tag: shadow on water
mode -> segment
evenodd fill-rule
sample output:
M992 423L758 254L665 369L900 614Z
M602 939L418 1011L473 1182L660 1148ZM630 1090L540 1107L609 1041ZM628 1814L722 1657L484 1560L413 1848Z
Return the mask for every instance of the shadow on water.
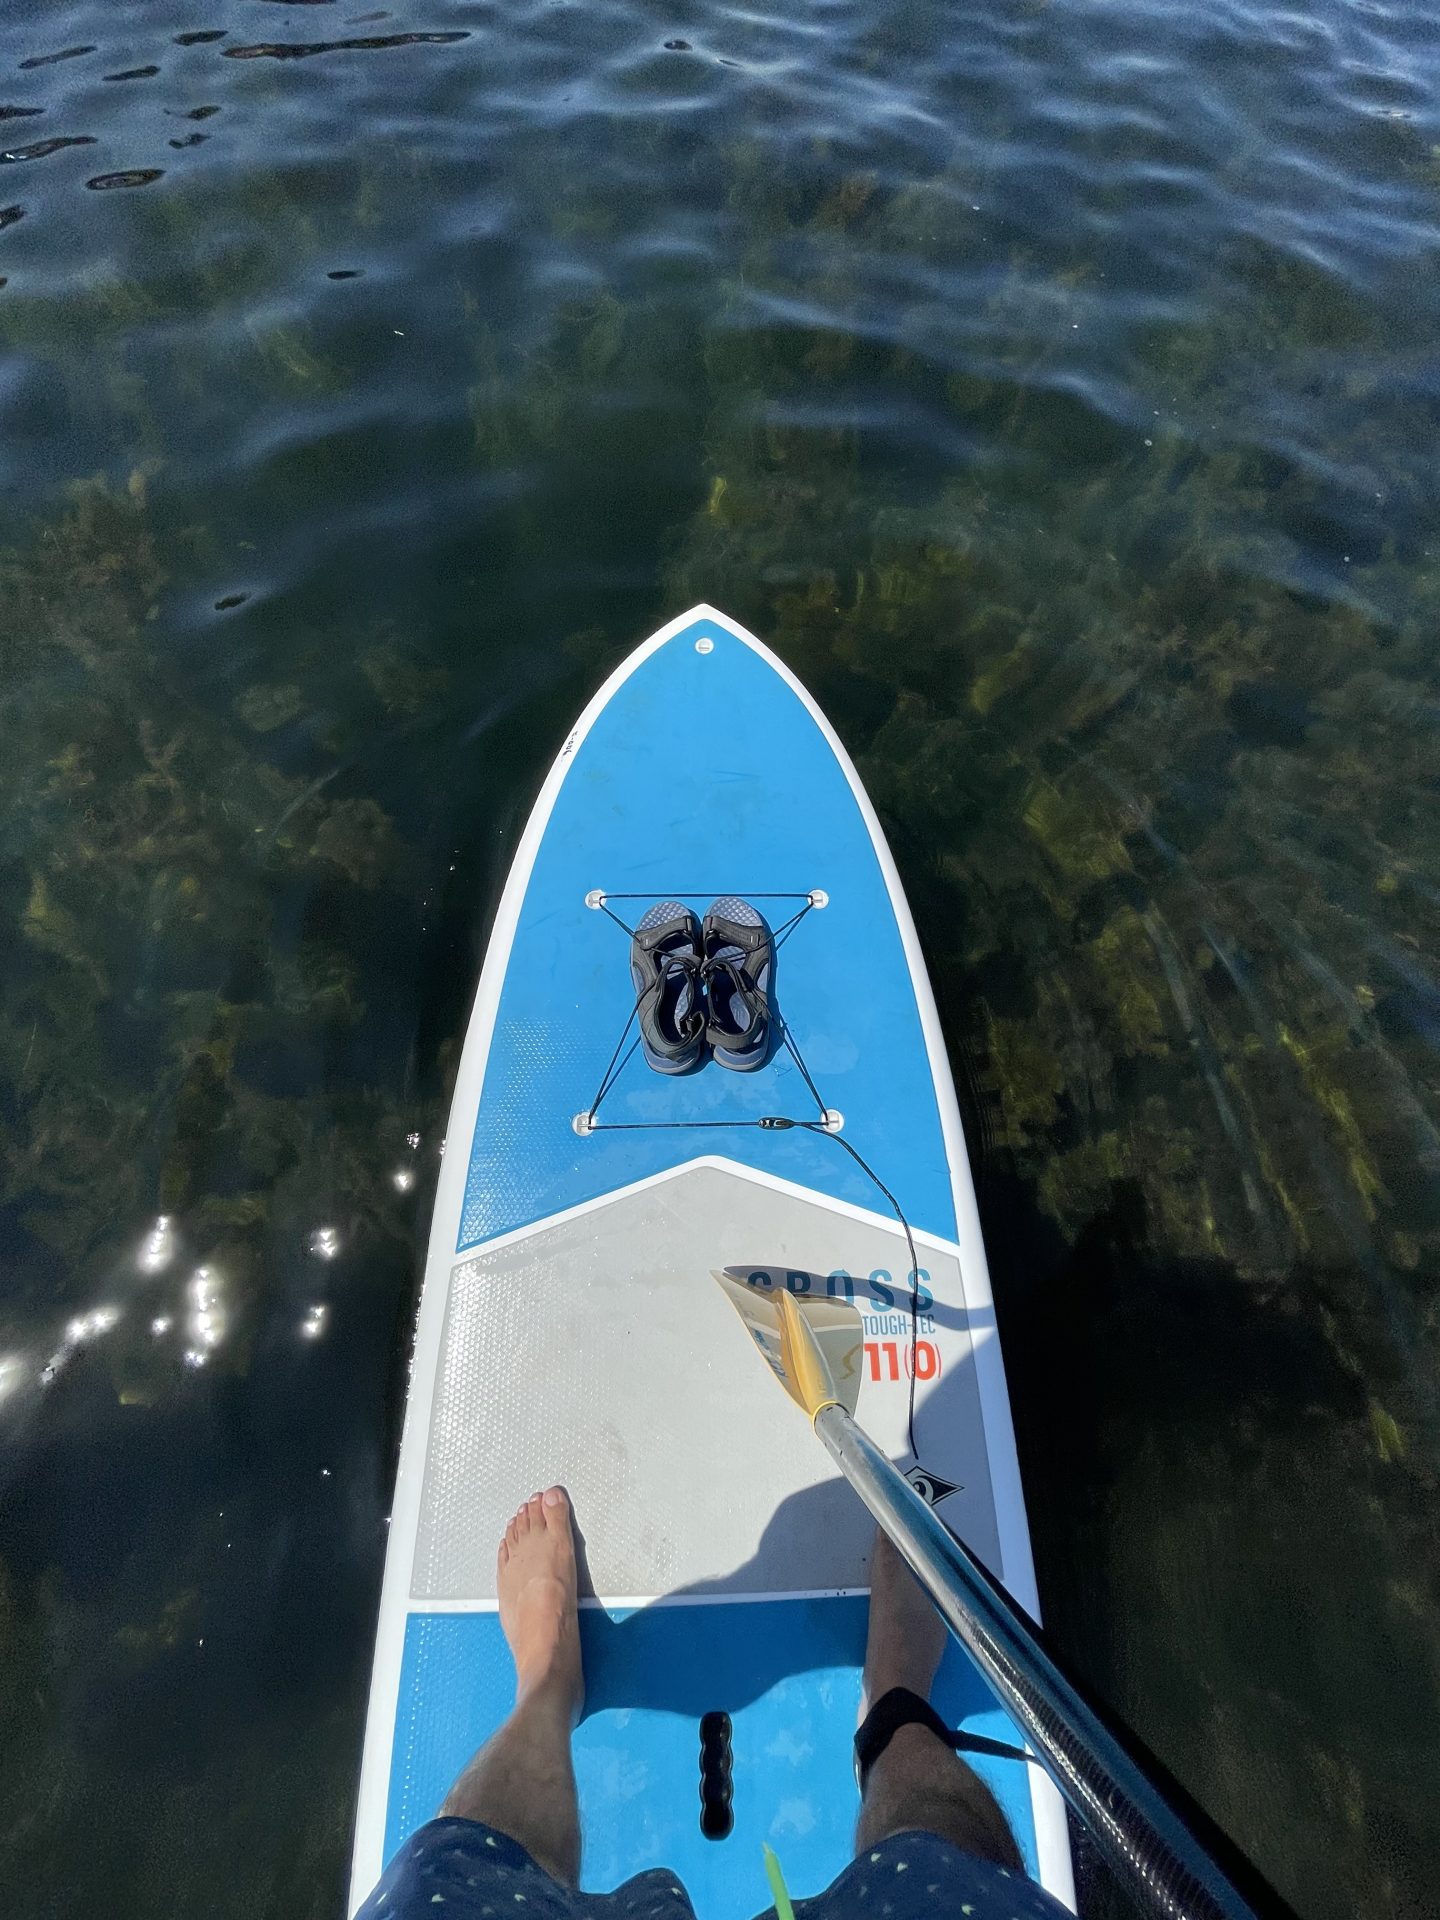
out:
M1413 1685L1433 1654L1411 1598L1353 1564L1356 1552L1379 1551L1375 1483L1395 1478L1375 1449L1373 1386L1328 1336L1323 1300L1343 1291L1348 1275L1298 1268L1256 1283L1219 1260L1158 1261L1141 1195L1124 1180L1070 1248L1039 1230L1032 1202L1010 1179L989 1182L985 1218L1001 1254L1002 1326L1026 1484L1031 1490L1031 1524L1052 1638L1097 1691L1142 1731L1164 1728L1164 1759L1205 1807L1229 1806L1229 1831L1306 1912L1322 1895L1316 1882L1346 1858L1357 1894L1380 1874L1418 1913L1424 1892L1408 1870L1428 1819L1420 1793L1372 1816L1358 1787L1377 1741L1425 1748L1428 1714ZM1303 1839L1305 1809L1319 1801L1331 1826L1325 1861ZM1327 1702L1324 1723L1301 1737L1293 1701L1319 1695ZM1233 1787L1234 1771L1266 1783L1246 1800ZM1110 1897L1097 1911L1125 1910Z

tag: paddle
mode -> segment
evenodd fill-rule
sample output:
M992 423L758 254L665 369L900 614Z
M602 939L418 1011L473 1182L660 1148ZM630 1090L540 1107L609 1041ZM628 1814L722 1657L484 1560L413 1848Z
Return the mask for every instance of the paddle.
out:
M1145 1911L1173 1920L1272 1920L1287 1910L1183 1791L1068 1678L1045 1645L1039 1630L963 1543L955 1538L854 1419L864 1333L857 1309L838 1299L798 1298L782 1287L761 1292L729 1273L715 1273L777 1378L803 1410L855 1491L898 1549L1121 1883Z

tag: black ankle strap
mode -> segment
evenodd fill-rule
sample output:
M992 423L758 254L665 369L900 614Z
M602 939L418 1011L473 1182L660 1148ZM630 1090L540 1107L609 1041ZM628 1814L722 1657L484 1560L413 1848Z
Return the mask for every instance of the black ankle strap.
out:
M1014 1746L983 1736L947 1728L930 1704L908 1689L897 1686L876 1700L856 1733L854 1744L856 1781L863 1796L870 1772L899 1728L912 1723L923 1726L956 1752L971 1752L1020 1761L1030 1761L1036 1757Z

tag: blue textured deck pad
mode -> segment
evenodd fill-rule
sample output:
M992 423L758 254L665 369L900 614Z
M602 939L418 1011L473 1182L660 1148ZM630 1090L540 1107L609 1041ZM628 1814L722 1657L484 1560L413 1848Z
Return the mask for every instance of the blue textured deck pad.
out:
M612 1617L591 1608L581 1614L589 1698L574 1747L585 1837L584 1886L606 1890L646 1867L669 1866L684 1880L701 1920L743 1920L771 1903L761 1864L761 1842L774 1846L796 1898L819 1893L850 1859L857 1802L851 1757L868 1600L859 1597L657 1606ZM448 1786L511 1705L514 1673L495 1613L410 1614L401 1675L385 1842L387 1862L410 1832L434 1815ZM706 1841L699 1828L698 1721L710 1709L728 1710L734 1722L735 1831L723 1842ZM950 1722L1006 1740L1016 1736L962 1655L950 1648L935 1692L936 1706ZM1033 1873L1033 1830L1025 1766L1012 1762L980 1762L979 1767L1000 1798Z
M876 1212L889 1212L885 1198L835 1141L810 1134L733 1128L574 1135L572 1116L588 1109L634 1000L625 933L583 900L594 888L684 898L701 914L716 894L826 889L831 904L808 915L778 953L775 996L826 1103L846 1115L845 1134L898 1196L913 1226L949 1238L956 1232L950 1178L920 1020L897 922L864 819L831 747L802 702L762 656L705 619L668 641L615 692L571 761L533 867L503 988L473 1141L458 1245L462 1250L705 1152L716 1151ZM637 1052L601 1108L601 1122L752 1120L766 1113L813 1119L819 1109L792 1060L782 1052L751 1075L714 1066L674 1079L652 1073ZM801 902L757 899L775 926ZM614 901L615 911L633 926L648 901ZM714 639L712 653L695 653L700 635Z

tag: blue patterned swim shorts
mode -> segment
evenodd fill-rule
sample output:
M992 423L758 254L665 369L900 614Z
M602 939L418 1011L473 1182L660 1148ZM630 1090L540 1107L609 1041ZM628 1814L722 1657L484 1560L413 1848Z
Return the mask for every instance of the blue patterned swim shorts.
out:
M442 1817L415 1831L394 1858L355 1920L696 1920L689 1896L671 1871L654 1868L635 1876L610 1893L578 1892L559 1884L513 1839L480 1823ZM794 1901L795 1920L958 1920L1070 1920L1058 1902L1021 1874L978 1859L930 1833L918 1830L891 1836L850 1863L823 1894Z

